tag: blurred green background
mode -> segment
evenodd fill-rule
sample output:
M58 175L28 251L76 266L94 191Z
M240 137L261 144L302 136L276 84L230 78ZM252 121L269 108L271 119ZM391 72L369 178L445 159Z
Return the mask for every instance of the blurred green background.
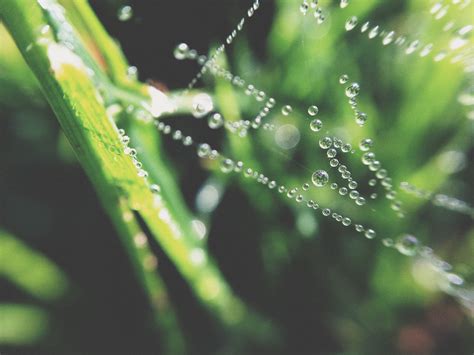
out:
M194 152L167 138L159 147L189 209L207 228L206 243L233 290L251 308L270 321L277 330L277 339L261 340L257 328L243 333L221 328L199 302L159 245L152 245L191 354L469 354L474 348L472 313L438 288L422 263L360 236L352 226L348 228L240 176L229 177L199 161ZM473 120L467 118L469 107L458 103L459 94L474 84L472 75L459 64L406 54L396 45L383 46L380 38L370 40L358 30L365 20L427 43L433 42L438 49L448 48L452 33L441 28L452 20L459 27L473 22L473 4L462 11L452 4L446 16L437 21L429 12L432 1L352 1L346 9L321 1L328 17L322 25L299 11L301 1L261 1L261 7L223 57L228 69L262 89L279 102L293 105L293 113L287 117L276 112L268 118L277 124L290 123L301 131L301 141L295 149L282 152L275 144L273 134L260 130L244 138L208 129L205 123L187 115L168 117L164 121L199 140L204 141L287 186L300 186L316 168L331 169L316 142L325 134L336 135L356 146L362 138L374 138L374 151L396 184L406 180L421 188L473 202ZM0 30L0 158L0 292L0 349L6 353L89 353L161 353L161 337L152 324L151 309L116 234L33 77L3 26ZM172 92L183 88L199 69L195 62L178 62L173 56L173 48L182 41L205 55L224 39L252 3L248 1L130 1L134 15L129 21L118 21L117 12L124 3L112 0L90 2L109 33L118 40L130 64L139 68L139 78ZM474 231L472 218L434 206L400 191L407 217L399 219L382 197L361 209L328 188L314 194L317 201L377 230L379 239L410 232L451 264L467 283L474 281ZM251 119L259 112L259 106L225 81L207 75L197 89L211 93L225 117ZM343 73L361 84L358 104L370 117L364 128L357 127L338 78ZM219 204L211 212L203 210L196 201L204 185L218 190ZM306 108L315 103L325 127L319 134L310 131ZM344 160L359 182L367 182L371 176L356 156ZM346 19L356 14L360 25L350 33L343 30ZM449 164L455 154L458 164Z

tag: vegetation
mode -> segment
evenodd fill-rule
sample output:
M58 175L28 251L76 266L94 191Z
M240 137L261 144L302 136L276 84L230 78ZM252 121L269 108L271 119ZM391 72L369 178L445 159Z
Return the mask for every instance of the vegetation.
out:
M304 10L300 1L261 2L253 15L246 13L252 2L137 2L133 4L79 0L0 0L0 139L3 168L0 174L0 228L0 260L0 340L0 349L8 353L74 353L309 354L320 353L355 354L404 353L464 354L472 349L474 231L472 221L472 133L472 28L453 42L453 31L468 27L474 5L451 5L439 19L431 1L351 2L345 9L326 1ZM182 61L174 46L184 41L210 57L244 15L246 23L215 62L223 71L209 69L194 88L184 89L201 67L193 60ZM344 182L328 161L329 151L317 145L324 136L338 137L355 147L336 157L350 169L365 203L340 192ZM260 129L235 130L227 124L218 131L207 118L199 119L204 97L229 122L254 119L271 96L279 102ZM373 187L374 172L361 163L360 141L372 138L377 158L390 175ZM435 44L432 53L422 56L422 44L412 56L402 43L382 43L392 29L407 36L408 49L412 40ZM264 91L265 101L238 88L238 81L225 78L228 69ZM329 184L306 191L304 203L297 202L315 170L328 173ZM416 236L416 252L396 242L397 236ZM211 153L196 155L204 141L222 154L214 160ZM346 86L357 82L357 101L350 107ZM356 15L359 27L348 30L346 20ZM369 36L359 31L364 19L370 20ZM287 189L281 194L269 184L272 179ZM443 264L434 273L433 262L452 263L452 271ZM338 224L336 211L349 220L348 225ZM448 196L456 196L461 206L446 203ZM245 169L232 175L238 161L242 161ZM383 195L396 190L396 203ZM426 257L429 245L439 257ZM312 15L319 7L326 21ZM359 108L369 117L362 126ZM361 234L353 227L359 223L365 227ZM399 188L413 185L424 191ZM139 68L138 78L130 61ZM174 131L168 136L165 125ZM332 210L324 217L324 207Z

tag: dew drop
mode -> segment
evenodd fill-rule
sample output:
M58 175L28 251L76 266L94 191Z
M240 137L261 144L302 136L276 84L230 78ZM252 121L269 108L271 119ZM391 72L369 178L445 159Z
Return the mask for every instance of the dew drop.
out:
M328 149L327 152L327 157L330 158L334 158L337 154L337 153L336 149L332 148L330 149Z
M220 168L223 173L229 173L233 171L235 167L235 163L230 159L227 158L221 161L221 163Z
M344 74L340 76L339 81L340 84L346 84L348 82L349 78L347 74Z
M308 114L311 116L316 116L318 114L319 110L319 108L317 106L313 105L308 108Z
M312 175L312 180L313 184L317 187L321 187L326 185L327 184L329 180L329 176L327 172L323 170L316 170Z
M383 39L382 43L384 44L382 45L388 45L393 42L395 34L395 32L394 31L390 31Z
M288 116L293 110L292 106L288 105L284 105L286 106L283 106L281 111L284 116Z
M363 126L367 120L367 114L363 112L358 111L356 114L356 122L359 126Z
M213 108L213 102L211 97L207 94L202 93L197 95L193 98L192 105L192 113L195 118L201 118L203 117L210 112Z
M413 256L417 253L419 246L419 242L417 238L411 235L406 234L408 235L403 235L397 240L396 245L397 250L401 253L408 256Z
M203 144L199 144L197 149L197 153L200 158L204 158L208 156L211 152L211 147L206 143L201 143Z
M173 54L174 52L174 57L178 60L183 60L187 58L189 51L189 46L185 43L179 43L175 48Z
M131 6L127 5L120 7L117 13L117 16L120 21L127 21L131 19L133 15L133 10Z
M310 125L310 129L315 132L317 132L321 130L323 126L323 125L322 121L318 119L315 119L311 121Z
M365 138L367 139L364 139L360 142L359 147L361 151L368 151L373 145L373 141L369 138Z
M376 235L375 231L371 229L367 229L364 234L367 239L374 239Z
M224 122L224 120L221 114L217 113L213 113L215 114L210 115L208 119L208 124L211 129L217 129L223 126Z
M300 6L300 11L304 16L308 12L309 6L307 2L305 0Z
M323 138L319 140L319 146L323 149L329 149L331 147L332 143L332 139L329 137L323 137Z
M359 94L360 90L360 87L358 83L352 83L351 85L346 88L345 93L347 97L351 98L355 97Z
M358 23L358 18L355 16L351 16L345 23L345 27L346 31L350 31L356 27Z
M372 39L376 37L379 33L379 27L378 25L374 27L370 30L372 31L369 31L368 35L369 39Z
M375 154L371 152L366 152L362 157L362 159L361 159L364 165L370 165L375 159Z
M349 0L340 0L340 8L346 8L349 4Z

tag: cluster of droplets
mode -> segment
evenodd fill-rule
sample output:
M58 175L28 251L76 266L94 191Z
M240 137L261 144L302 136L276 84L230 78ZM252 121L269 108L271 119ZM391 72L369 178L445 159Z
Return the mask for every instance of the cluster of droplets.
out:
M377 179L379 180L381 185L385 190L385 198L391 201L391 209L397 212L399 217L403 217L404 215L402 209L402 202L397 199L397 193L393 186L392 178L389 177L387 170L383 168L381 162L376 159L376 155L371 150L373 143L372 139L368 138L362 140L359 144L359 148L361 152L363 152L361 159L362 163L367 166L369 170L375 174L376 179L369 179L369 186L374 187L377 183ZM371 195L372 200L378 196L375 193Z
M323 126L323 122L319 119L314 117L319 113L319 109L316 105L312 105L308 107L307 112L310 117L311 117L310 126L311 131L315 132L319 132L322 128Z
M434 47L433 43L429 43L423 44L420 39L416 38L409 40L407 36L403 35L398 36L394 30L384 30L378 25L372 25L368 20L361 25L360 32L367 33L369 39L373 39L378 37L382 38L382 45L387 46L393 43L398 46L403 48L405 54L410 55L418 51L420 57L425 57L432 53ZM447 57L451 51L455 54L451 61L454 63L463 60L469 59L469 52L455 53L467 44L466 38L473 29L472 25L460 26L455 30L449 44L449 48L437 51L433 56L433 60L437 62L441 61ZM351 16L346 20L345 25L346 31L351 31L357 27L359 21L356 16ZM451 30L455 25L451 22L444 27L445 32ZM437 14L443 14L445 11L438 9L437 4L433 8Z
M304 0L300 6L300 12L304 15L305 15L312 10L314 18L316 19L318 24L322 24L325 20L326 16L323 9L319 4L319 0L309 0ZM343 2L345 3L348 1L346 0L342 1L341 2L341 8Z
M466 202L456 198L443 194L438 194L428 191L421 189L407 182L401 182L400 185L400 189L418 198L428 200L434 205L443 208L456 212L470 216L472 218L474 218L474 208Z
M304 192L309 190L311 184L305 183L302 187L303 193L297 187L287 188L259 172L244 166L243 162L233 160L220 154L216 149L212 149L207 143L197 144L197 154L199 158L215 161L224 174L238 173L284 195L298 204L304 204L312 210L321 209L322 216L331 217L345 226L352 225L352 220L326 208L320 208L318 203L305 197ZM196 59L202 67L201 71L189 86L191 88L207 69L213 74L224 77L234 85L244 90L247 95L252 96L259 101L265 101L266 95L241 79L216 65L215 57L225 49L225 45L221 45L210 59L200 55L186 46L179 45L174 55L179 59ZM449 264L434 256L428 247L423 247L416 237L406 234L395 240L388 238L381 239L384 246L392 248L407 256L420 256L429 260L432 265L446 272L446 277L451 284L461 285L463 281L460 276L447 272ZM365 204L365 199L355 190L359 184L351 178L351 172L337 160L338 149L344 153L353 152L352 147L335 138L325 137L320 140L320 147L326 150L332 168L337 168L342 177L348 181L348 187L339 188L339 195L348 195L359 205ZM268 100L254 121L226 122L219 113L209 113L213 110L202 101L193 106L193 113L197 118L207 116L210 129L224 127L242 132L251 127L256 128L260 127L262 119L274 105L268 108ZM396 194L392 187L392 181L371 150L373 142L369 139L364 139L359 146L362 153L362 163L375 173L376 177L386 190L386 198L393 200L392 209L400 211L401 202L395 200ZM400 46L406 45L405 52L410 55L422 47L419 40L408 41L405 36L396 36L394 31L384 31L378 26L372 26L367 22L361 26L361 33L368 32L369 39L381 37L384 45L394 43ZM359 83L353 83L346 87L345 93L355 113L356 122L362 126L367 119L367 114L357 111L356 96L360 93ZM156 122L158 129L164 134L170 136L175 140L181 140L184 146L194 145L191 136L184 136L179 130L175 130L161 122ZM316 0L310 2L304 1L299 10L305 15L310 9L314 9L314 15L321 24L325 17ZM329 174L324 170L316 170L311 177L311 181L316 188L326 186L329 182ZM308 107L308 113L312 120L310 125L311 131L320 131L323 122L314 118L319 110L315 105ZM356 223L354 229L369 239L374 239L377 235L375 230ZM444 203L453 207L461 205L445 195L437 200L440 205ZM357 17L351 17L346 23L346 30L350 31L356 27L358 22ZM293 108L289 105L283 105L280 112L285 116L291 115ZM420 56L425 56L431 52L432 45L428 44L421 49ZM226 43L230 45L237 35L236 30L227 37ZM340 77L340 84L346 84L349 79L346 74ZM370 179L369 186L377 185L377 179ZM340 7L347 7L348 1L341 0ZM446 55L439 54L434 60L442 60ZM334 190L339 187L335 182L329 185ZM275 129L270 124L266 123L264 129ZM468 34L471 30L467 27L460 32ZM255 9L249 9L248 16L253 16ZM245 21L240 21L237 29L242 27ZM278 127L282 129L291 124ZM376 194L372 194L370 198L375 198Z
M333 190L338 190L339 195L343 196L347 196L354 201L356 205L361 206L366 204L366 198L362 196L360 192L356 190L359 185L357 181L353 179L352 175L346 165L341 164L337 158L338 152L345 154L354 152L351 145L349 143L345 143L340 139L336 137L332 138L327 135L319 140L319 147L325 151L330 165L333 169L337 168L337 172L340 174L341 178L347 181L347 186L340 186L336 183L332 183L330 187Z
M265 91L258 89L255 85L248 83L242 78L221 67L215 62L208 61L206 56L197 54L199 53L195 49L190 49L188 45L184 43L181 43L175 48L174 55L176 59L181 60L188 59L193 60L197 60L200 65L204 65L203 68L208 70L214 76L222 78L230 83L235 87L245 93L245 95L253 98L258 102L266 101L263 106L253 120L249 121L234 122L230 128L234 132L239 131L241 136L245 136L247 134L240 128L252 128L257 129L262 125L262 121L276 105L276 101L273 97L268 98ZM269 124L264 126L265 129L273 130L274 126ZM283 107L281 111L285 111Z
M349 99L349 103L351 107L354 112L355 121L360 127L364 126L367 120L367 114L364 112L358 110L357 96L359 95L360 91L360 85L356 82L351 82L345 89L345 94ZM340 75L339 82L342 86L343 85L347 84L349 80L349 76L346 74Z
M226 45L230 45L234 40L237 36L239 32L243 29L246 22L245 17L244 17L239 20L237 27L231 31L231 32L226 38L226 42L218 46L213 55L210 56L205 62L201 64L202 66L200 70L196 75L190 82L187 87L187 91L193 88L206 71L208 66L216 63L218 56L225 51ZM247 18L253 17L256 12L260 7L260 0L254 0L254 1L247 11Z

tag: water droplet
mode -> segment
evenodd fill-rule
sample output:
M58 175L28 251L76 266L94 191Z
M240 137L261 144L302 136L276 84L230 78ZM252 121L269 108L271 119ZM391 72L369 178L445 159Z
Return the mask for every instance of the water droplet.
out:
M329 216L331 214L331 210L327 208L326 208L322 210L322 214L325 216Z
M223 173L229 173L233 171L235 166L235 163L230 159L227 158L221 161L221 163L220 168Z
M173 54L174 52L174 57L178 60L183 60L187 58L189 51L189 46L185 43L179 43L175 48Z
M307 11L308 11L309 7L308 3L305 0L300 6L300 12L304 15L306 15Z
M364 234L367 239L374 239L376 235L375 231L371 229L367 229Z
M133 15L133 10L131 6L127 5L120 7L117 13L117 16L120 21L127 21L131 19Z
M368 151L373 145L373 141L369 138L365 138L367 139L364 139L360 142L359 147L361 151Z
M382 43L384 44L382 45L388 45L393 42L395 34L395 32L394 31L390 31L383 39Z
M217 129L223 126L224 122L224 120L221 114L217 113L213 113L215 114L210 115L208 119L208 124L211 129Z
M371 39L375 38L379 33L379 27L378 25L374 27L370 30L368 34L368 38Z
M323 126L323 125L322 121L318 119L315 119L311 121L310 125L310 129L315 132L317 132L321 130Z
M361 126L363 126L367 120L367 114L363 112L359 111L357 111L356 116L356 123Z
M351 151L352 149L352 148L351 144L347 143L341 146L341 150L343 153L347 153Z
M308 108L308 114L311 116L316 116L318 114L319 110L317 106L313 105Z
M334 158L337 154L337 153L336 149L332 148L327 150L327 154L328 158Z
M343 196L347 195L348 191L349 190L345 187L341 187L339 190L339 194L342 196Z
M371 152L366 152L362 157L362 159L361 159L364 165L370 165L375 159L375 154Z
M292 112L293 108L289 105L284 105L286 106L283 106L281 111L283 115L287 116Z
M329 149L331 147L332 143L332 139L329 137L323 137L323 138L319 140L319 146L323 149Z
M358 198L359 196L359 192L355 190L353 190L349 193L349 197L354 200Z
M383 245L387 247L392 247L394 244L393 240L390 238L384 238L382 241Z
M358 197L355 201L357 205L361 206L364 205L365 205L366 201L367 200L363 197Z
M340 0L340 8L346 8L349 4L349 0Z
M351 219L346 217L347 218L343 218L342 223L345 226L350 226L352 222Z
M361 33L363 33L367 31L370 25L370 24L368 21L364 23L361 28Z
M317 187L321 187L326 185L327 184L329 180L329 176L327 172L323 170L316 170L312 175L312 180L313 184Z
M161 189L159 185L155 184L151 184L153 185L150 185L150 190L153 194L157 194L160 193Z
M339 160L337 159L331 159L330 162L330 166L334 168L338 166L339 164Z
M358 18L355 16L353 16L347 20L345 24L345 27L346 31L350 31L356 27L358 23Z
M419 248L419 242L417 238L411 235L406 234L408 235L403 235L397 240L396 245L397 250L401 253L408 256L414 256L417 252Z
M197 153L200 158L204 158L208 156L211 152L211 147L206 143L201 143L203 144L199 144L197 149Z
M364 231L364 227L362 225L358 224L355 225L355 230L358 232L362 232Z
M345 93L347 97L351 98L355 97L359 94L360 90L360 87L358 83L352 83L351 85L346 88Z
M348 82L349 78L347 74L344 74L340 76L339 81L340 84L344 84Z
M213 108L213 103L212 99L208 94L202 93L197 95L193 98L192 105L192 113L195 118L201 118L208 114Z

